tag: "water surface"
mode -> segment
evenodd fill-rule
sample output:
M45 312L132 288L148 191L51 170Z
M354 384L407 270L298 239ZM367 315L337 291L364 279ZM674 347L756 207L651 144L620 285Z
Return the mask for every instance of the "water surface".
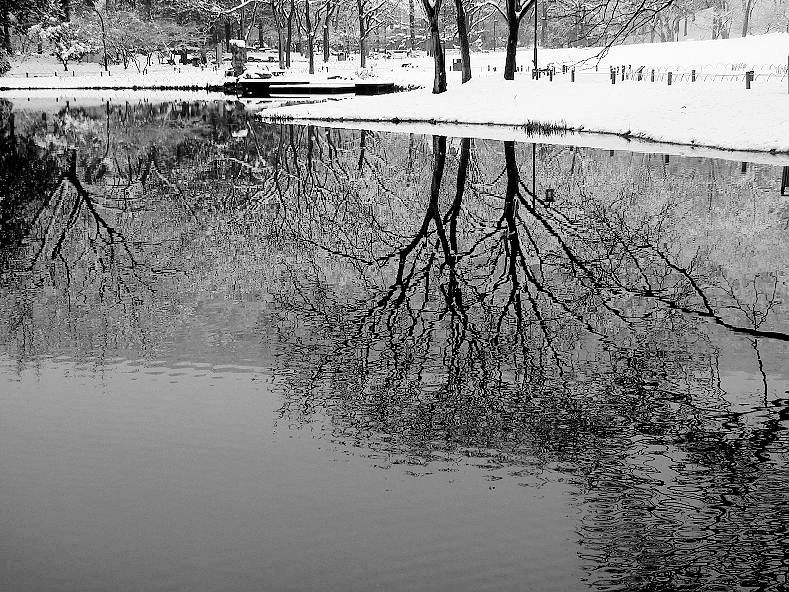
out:
M64 103L46 107L2 104L0 163L0 409L0 583L8 590L782 590L787 584L787 388L787 249L789 198L780 196L779 166L538 144L263 124L234 103L206 101Z

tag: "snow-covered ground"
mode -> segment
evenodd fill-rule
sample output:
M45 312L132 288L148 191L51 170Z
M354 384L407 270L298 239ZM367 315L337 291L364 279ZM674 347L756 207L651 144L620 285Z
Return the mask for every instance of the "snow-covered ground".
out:
M589 58L600 52L593 49L543 50L540 64L576 64L576 83L567 74L535 81L525 74L519 74L513 82L502 81L501 70L489 75L486 64L476 67L483 72L466 85L460 85L456 72L449 78L449 92L433 96L428 89L379 97L360 97L261 111L262 118L356 122L408 122L521 126L529 122L555 124L576 130L673 143L738 150L789 152L789 95L786 64L789 57L789 34L775 34L727 40L623 46L613 48L600 61ZM645 67L641 82L634 78L611 85L607 66ZM745 89L744 71L753 69L757 74L750 91ZM487 57L491 54L473 54L472 63L478 63L480 55ZM425 83L430 84L430 71L424 70ZM668 71L673 73L673 85L668 86ZM696 81L692 83L690 71L696 70ZM651 70L656 70L655 82L651 81ZM518 58L525 63L526 52Z
M127 70L119 65L111 65L108 73L104 72L102 65L97 63L81 63L69 64L69 71L64 71L62 66L49 56L35 56L13 60L11 72L0 78L0 88L14 89L119 88L204 88L208 85L222 85L225 79L222 69L215 69L211 66L204 68L190 66L173 66L154 62L144 73L131 64Z
M780 33L725 40L617 46L601 57L596 48L539 49L539 66L571 64L576 68L576 82L570 82L569 74L533 81L528 72L519 72L513 82L502 81L503 52L472 53L473 81L461 86L459 72L448 71L449 92L435 97L427 89L376 97L358 97L275 108L261 112L264 118L354 122L389 122L522 125L528 122L558 124L572 129L673 143L729 149L789 152L789 101L787 65L789 58L789 34ZM67 74L51 58L36 56L15 62L12 71L0 80L0 88L32 89L79 88L203 88L224 83L223 68L153 65L144 73L114 65L111 76L104 75L100 64L73 64ZM432 82L432 61L430 57L400 58L371 58L365 71L353 60L323 64L318 53L314 81L336 76L352 79L369 78L429 88ZM608 66L626 66L629 72L644 67L642 79L610 82ZM295 53L289 76L307 80L307 60ZM532 56L532 49L519 49L518 64L528 69ZM752 90L745 90L744 71L756 71ZM456 52L447 52L448 67L458 57ZM673 85L667 86L668 71L673 74ZM691 82L691 71L696 70L696 82Z
M740 88L721 89L717 85L648 83L628 81L614 85L572 83L564 76L553 81L521 79L509 82L491 78L475 79L442 95L432 95L428 89L375 97L359 97L261 111L261 116L268 119L287 118L302 120L414 122L524 125L529 122L557 124L573 130L614 134L666 142L744 150L789 152L789 93L783 84L774 82L757 85L750 91Z
M697 70L698 82L736 85L742 81L745 70L755 70L758 80L786 80L787 59L789 55L789 33L775 33L727 40L624 45L613 47L601 57L599 48L538 49L538 66L543 67L549 64L576 66L579 81L607 83L608 66L644 66L646 71L655 69L659 78L669 71L679 74ZM35 55L24 58L16 58L9 73L0 79L0 87L16 88L157 87L202 87L221 84L224 80L223 72L229 63L215 69L211 65L203 68L186 65L173 66L154 62L143 75L131 64L127 70L119 65L111 65L109 77L98 63L70 63L68 73L52 57ZM333 57L327 65L319 52L315 57L317 79L340 75L347 78L372 77L407 85L430 86L432 79L432 58L425 56L409 58L387 58L371 56L364 71L360 69L358 55L346 61L338 61ZM472 67L474 78L501 78L505 57L503 52L472 52ZM293 53L291 73L303 79L309 69L306 57ZM460 84L460 73L451 70L452 61L459 58L458 51L448 50L446 56L449 86ZM518 64L526 69L531 67L533 56L532 48L520 48L518 52ZM528 78L528 73L518 74Z

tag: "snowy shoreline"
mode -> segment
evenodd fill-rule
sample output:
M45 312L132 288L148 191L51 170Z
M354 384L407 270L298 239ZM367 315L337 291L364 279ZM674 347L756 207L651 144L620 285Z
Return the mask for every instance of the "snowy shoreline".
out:
M671 87L643 82L626 82L615 85L588 83L572 83L565 79L552 82L523 79L509 81L488 79L473 80L438 96L424 90L373 97L362 97L270 109L258 113L261 118L271 120L359 123L386 122L390 123L513 126L547 126L570 132L588 132L635 140L727 150L789 154L789 94L784 86L777 84L762 85L751 90L718 87L706 85L677 84Z

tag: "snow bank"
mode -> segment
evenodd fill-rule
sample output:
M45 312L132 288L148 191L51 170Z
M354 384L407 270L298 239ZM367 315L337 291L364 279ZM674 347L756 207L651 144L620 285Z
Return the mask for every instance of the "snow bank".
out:
M486 78L474 80L440 95L433 95L427 90L373 97L361 97L261 111L261 117L267 119L287 118L299 120L412 122L523 125L529 122L560 124L572 130L612 134L665 142L738 150L789 152L789 95L784 83L756 85L752 90L691 83L668 86L664 83L620 82L614 85L571 83L567 78L535 81L523 78L513 81Z

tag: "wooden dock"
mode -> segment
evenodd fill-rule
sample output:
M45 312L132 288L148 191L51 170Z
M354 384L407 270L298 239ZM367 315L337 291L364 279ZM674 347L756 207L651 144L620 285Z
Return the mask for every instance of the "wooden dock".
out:
M235 85L235 92L243 97L250 97L267 98L280 96L307 95L325 95L342 94L373 95L384 94L394 92L395 88L394 82L364 82L334 81L317 82L290 80L260 79L240 79Z

